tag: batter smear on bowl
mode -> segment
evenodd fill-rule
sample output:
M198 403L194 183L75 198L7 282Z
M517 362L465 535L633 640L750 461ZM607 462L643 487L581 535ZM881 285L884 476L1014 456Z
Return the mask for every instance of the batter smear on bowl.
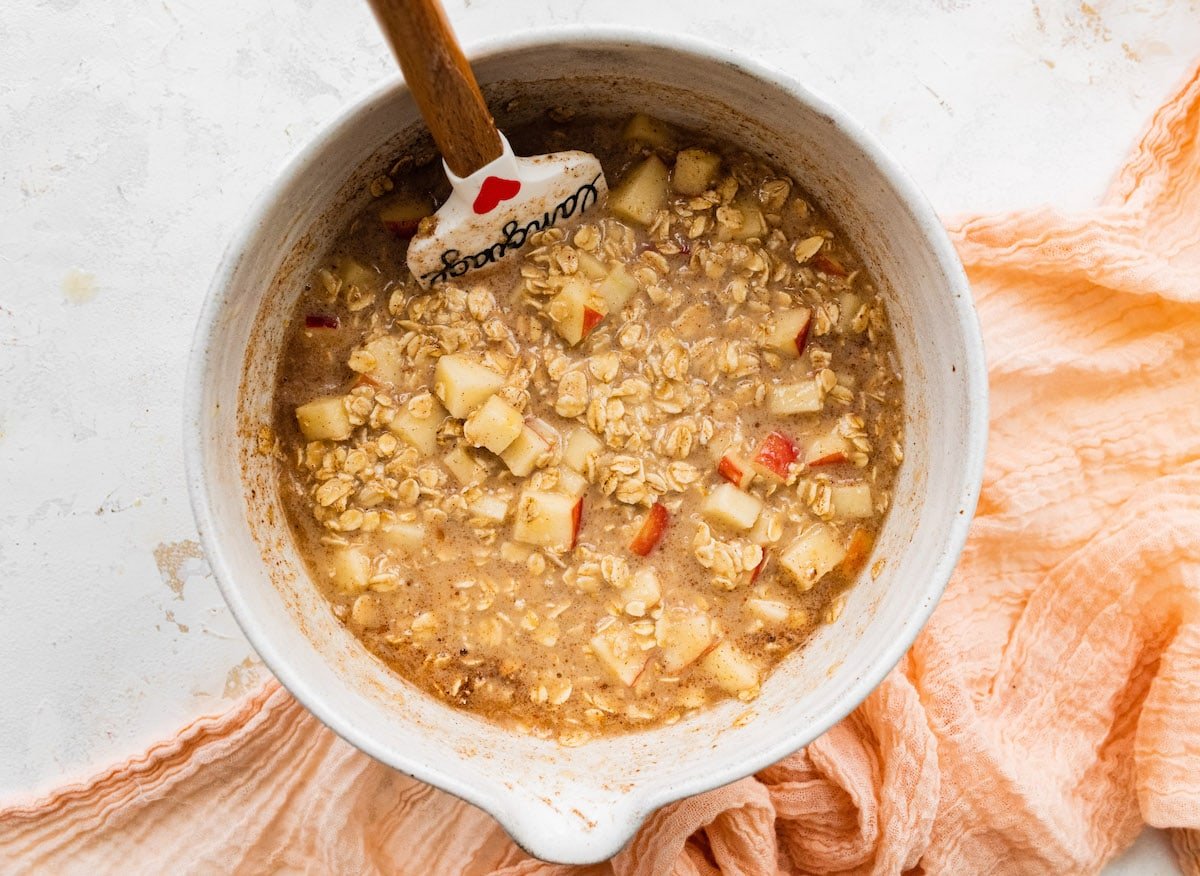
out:
M378 199L336 240L301 298L286 345L274 402L282 494L310 572L345 626L394 671L448 703L571 745L605 733L673 722L726 697L753 700L770 669L824 623L838 623L847 590L867 567L902 455L903 393L884 304L847 239L790 178L740 149L648 119L575 121L556 115L540 126L510 132L520 153L580 147L599 156L613 189L583 223L539 232L520 254L492 270L422 290L405 268L405 243L444 192L437 167L406 168L372 185Z

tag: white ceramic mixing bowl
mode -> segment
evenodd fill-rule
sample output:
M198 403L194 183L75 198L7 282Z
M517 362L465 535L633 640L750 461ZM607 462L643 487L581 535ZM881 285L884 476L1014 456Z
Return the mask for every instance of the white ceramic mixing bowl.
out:
M539 117L551 106L618 114L638 111L729 137L785 168L838 221L862 254L888 301L906 386L906 458L876 556L887 558L880 572L853 587L840 622L821 628L807 647L787 659L766 681L748 722L734 723L749 707L732 700L681 723L571 747L516 734L436 701L385 669L335 618L304 572L280 509L271 458L255 454L255 430L270 419L271 396L285 322L330 233L371 199L366 184L421 134L416 106L398 81L358 103L302 150L256 204L216 275L196 334L187 386L186 452L191 496L207 556L233 612L262 659L299 700L342 737L380 761L474 803L494 815L522 846L539 857L562 862L592 862L616 853L655 808L754 772L805 745L853 709L898 661L934 608L959 556L980 487L986 431L986 376L980 334L963 271L933 211L903 172L856 123L794 81L721 48L671 36L592 28L507 37L474 50L473 66L502 127Z

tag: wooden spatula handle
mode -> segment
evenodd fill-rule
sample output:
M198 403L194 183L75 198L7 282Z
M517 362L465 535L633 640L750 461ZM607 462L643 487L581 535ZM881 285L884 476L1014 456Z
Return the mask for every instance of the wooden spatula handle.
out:
M502 147L496 127L468 63L451 29L447 18L438 0L369 0L435 141L450 169L464 178L501 155Z

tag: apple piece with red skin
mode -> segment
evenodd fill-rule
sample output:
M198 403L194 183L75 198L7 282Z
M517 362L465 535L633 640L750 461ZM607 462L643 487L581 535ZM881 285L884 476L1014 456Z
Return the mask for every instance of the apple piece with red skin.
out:
M309 330L317 330L321 331L330 330L336 330L340 328L340 320L336 314L318 313L308 314L305 318L305 328Z
M421 220L434 212L432 205L426 198L402 197L382 209L379 214L380 220L387 230L399 239L409 239L417 233Z
M768 561L769 552L764 548L761 561L754 567L751 573L749 581L751 584L755 583L761 574Z
M582 526L583 498L579 497L571 511L572 525L572 532L570 544L570 549L574 549L578 541L578 536Z
M647 556L661 540L667 527L669 515L666 507L660 503L655 503L651 508L634 538L630 544L630 550L640 556Z
M605 301L595 293L587 281L580 278L573 278L550 301L546 310L558 334L571 346L577 345L602 321L607 312Z
M848 272L844 266L833 256L822 253L819 253L812 258L811 264L818 270L829 275L843 278L847 276Z
M853 578L860 574L869 560L874 543L874 537L864 529L858 527L851 535L845 555L840 564L842 572L849 578Z
M776 430L768 434L763 440L754 457L753 462L760 472L771 478L786 481L790 467L799 458L799 449L791 439Z
M583 331L583 337L587 337L591 332L604 318L604 314L589 307L585 306L583 310L583 319L582 323Z
M745 490L753 480L754 472L749 462L739 455L732 453L726 453L720 459L717 470L719 475L739 488Z
M805 458L805 463L810 467L818 467L839 464L847 462L852 448L847 439L835 432L831 432L818 438L808 447Z
M802 356L806 348L812 324L812 311L806 307L779 311L772 319L764 344L768 348L784 356L795 358Z

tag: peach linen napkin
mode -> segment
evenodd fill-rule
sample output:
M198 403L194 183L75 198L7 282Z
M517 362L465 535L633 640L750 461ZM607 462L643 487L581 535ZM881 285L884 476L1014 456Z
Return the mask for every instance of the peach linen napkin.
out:
M664 808L613 861L577 872L629 874L894 873L1090 873L1128 846L1146 823L1170 829L1184 872L1200 875L1200 67L1155 117L1101 206L1077 216L1046 209L966 219L950 229L974 284L988 348L992 394L991 441L982 500L966 552L943 601L905 659L849 718L801 751L751 778ZM385 768L336 738L272 681L225 714L201 719L127 763L35 802L0 810L0 869L7 873L238 873L565 874L576 870L528 859L487 815L437 790Z

